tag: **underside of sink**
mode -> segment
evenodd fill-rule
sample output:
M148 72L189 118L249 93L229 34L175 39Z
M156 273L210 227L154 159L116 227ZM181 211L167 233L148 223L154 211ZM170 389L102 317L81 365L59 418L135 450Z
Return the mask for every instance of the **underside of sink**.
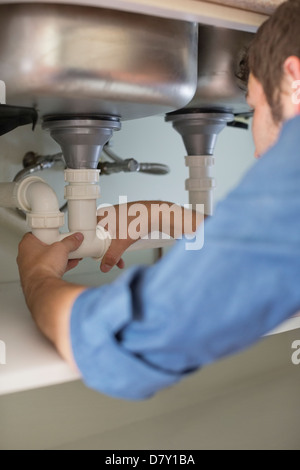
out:
M254 36L254 33L223 28L206 25L199 25L198 42L198 80L196 93L191 101L185 108L186 110L197 109L215 111L230 112L235 114L246 113L250 111L245 98L247 84L240 79L241 69L241 63L245 58L245 54Z
M22 4L0 5L0 79L6 82L7 104L36 108L40 117L65 115L72 116L112 116L124 120L175 112L221 112L239 114L251 111L246 102L244 84L238 79L239 63L254 34L246 32L211 26L99 8L74 5L40 4Z
M185 106L194 96L197 84L197 27L195 23L160 18L85 6L45 4L11 4L0 6L0 79L6 83L7 103L12 105L32 107L36 108L40 116L55 115L97 115L116 116L124 120L169 112Z

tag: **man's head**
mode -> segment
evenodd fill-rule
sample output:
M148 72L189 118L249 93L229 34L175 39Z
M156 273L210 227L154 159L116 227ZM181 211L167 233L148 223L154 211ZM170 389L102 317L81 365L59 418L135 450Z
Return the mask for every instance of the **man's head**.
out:
M277 139L282 123L300 113L300 94L295 87L300 88L300 0L289 0L277 8L273 15L260 27L248 51L247 60L248 82L248 91L247 98L249 105L254 109L253 122L253 134L257 156L263 154Z

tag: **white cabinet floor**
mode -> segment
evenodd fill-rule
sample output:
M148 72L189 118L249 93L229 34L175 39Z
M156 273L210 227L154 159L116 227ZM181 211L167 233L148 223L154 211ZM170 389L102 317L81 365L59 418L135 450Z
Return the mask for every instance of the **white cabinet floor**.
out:
M86 388L78 381L7 395L0 396L0 449L91 449L108 450L151 449L155 450L172 449L300 449L300 409L299 404L300 366L292 363L292 343L300 338L300 329L267 337L252 349L205 368L176 386L161 392L152 399L142 402L128 402L107 397Z

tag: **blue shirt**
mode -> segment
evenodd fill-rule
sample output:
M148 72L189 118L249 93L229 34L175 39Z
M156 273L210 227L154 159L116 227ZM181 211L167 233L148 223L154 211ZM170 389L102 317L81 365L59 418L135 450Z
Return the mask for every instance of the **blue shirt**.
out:
M140 266L129 269L112 284L86 290L76 299L71 316L71 338L74 357L87 386L109 395L133 400L146 398L163 388L174 384L192 372L220 358L240 351L256 342L265 334L300 310L300 115L284 125L278 142L249 171L238 186L217 206L214 217L205 222L205 245L200 251L187 251L185 239L178 241L168 254L151 267Z

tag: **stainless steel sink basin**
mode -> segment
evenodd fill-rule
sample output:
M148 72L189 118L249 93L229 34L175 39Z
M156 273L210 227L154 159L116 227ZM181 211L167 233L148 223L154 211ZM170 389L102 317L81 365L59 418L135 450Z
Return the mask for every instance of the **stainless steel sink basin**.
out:
M240 62L243 58L245 51L254 37L253 33L205 25L199 25L199 34L198 39L199 43L198 54L198 78L197 89L195 95L191 101L185 108L187 109L196 108L238 113L248 112L249 108L246 102L245 95L245 85L238 77L240 70Z
M67 114L109 115L118 116L122 119L130 119L169 112L185 106L193 98L197 83L197 27L195 23L160 18L85 6L45 4L12 4L0 6L0 79L5 81L7 92L7 104L36 107L40 116Z

